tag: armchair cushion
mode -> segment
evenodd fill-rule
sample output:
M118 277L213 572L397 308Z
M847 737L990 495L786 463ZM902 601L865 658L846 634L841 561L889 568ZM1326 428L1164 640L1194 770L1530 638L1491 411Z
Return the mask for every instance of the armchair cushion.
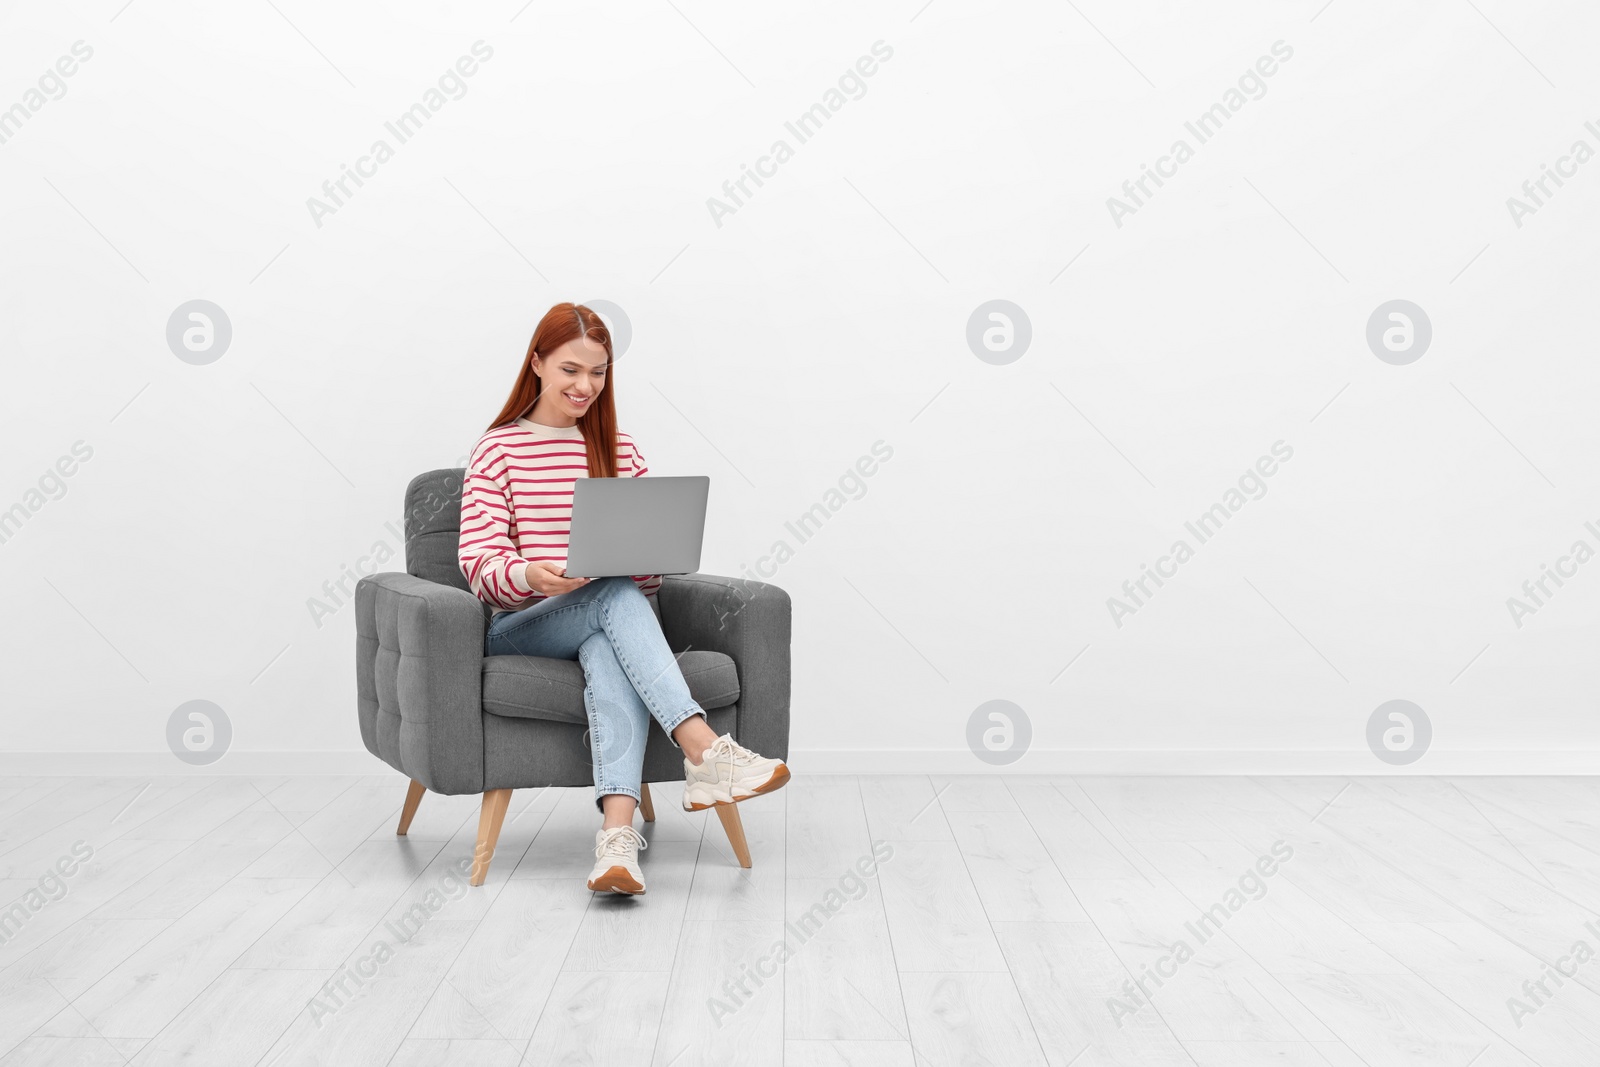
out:
M482 676L483 707L486 712L505 717L542 719L584 725L588 724L583 695L586 680L579 661L529 656L511 655L484 657ZM735 663L727 654L705 650L693 650L682 653L677 659L695 701L706 711L735 704L741 692Z

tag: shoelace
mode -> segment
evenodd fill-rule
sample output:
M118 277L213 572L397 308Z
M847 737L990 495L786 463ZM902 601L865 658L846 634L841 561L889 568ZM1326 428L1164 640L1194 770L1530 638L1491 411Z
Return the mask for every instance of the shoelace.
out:
M596 845L595 852L597 860L609 854L624 855L630 850L625 838L630 836L635 840L639 849L648 848L648 843L632 826L622 826L606 832L606 836Z
M732 758L739 757L750 759L756 758L756 753L740 745L732 739L730 735L722 735L708 748L708 753L713 752Z

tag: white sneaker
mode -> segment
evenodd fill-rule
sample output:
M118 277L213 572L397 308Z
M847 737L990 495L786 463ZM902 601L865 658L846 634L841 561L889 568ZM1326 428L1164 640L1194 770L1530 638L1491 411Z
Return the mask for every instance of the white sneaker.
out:
M723 734L704 752L702 764L695 764L684 758L686 781L682 807L688 811L704 810L718 803L733 803L778 789L789 780L790 774L782 761L764 757L736 743L729 734Z
M597 831L594 850L597 860L586 885L590 890L611 892L631 895L644 893L646 889L638 861L638 850L648 847L648 843L630 824Z

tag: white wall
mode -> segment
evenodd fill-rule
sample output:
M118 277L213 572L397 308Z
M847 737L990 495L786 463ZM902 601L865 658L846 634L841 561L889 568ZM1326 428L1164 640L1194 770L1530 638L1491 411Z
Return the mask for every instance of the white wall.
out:
M361 747L355 712L352 606L315 626L306 602L389 533L410 476L459 461L504 400L536 319L554 301L605 298L626 309L635 337L615 376L621 417L658 473L713 477L705 571L739 573L880 439L894 455L774 577L795 599L793 759L798 768L977 771L966 724L982 702L1012 700L1032 722L1030 749L1009 771L1387 772L1364 740L1369 715L1385 700L1414 700L1432 721L1432 748L1410 771L1596 770L1600 562L1589 562L1518 626L1506 602L1579 539L1600 548L1593 315L1600 162L1590 162L1517 226L1506 200L1581 139L1600 150L1594 46L1600 15L1591 5L1346 0L1209 5L836 3L769 8L701 0L590 5L205 5L162 2L16 6L3 17L0 107L11 107L80 39L94 54L0 146L5 387L0 406L0 509L14 505L80 440L94 454L0 546L6 770L175 770L166 724L183 701L215 701L234 730L221 770L383 770ZM1177 539L1279 440L1294 456L1134 614L1115 623L1106 602ZM494 54L340 209L314 223L306 201L356 159L480 39ZM1416 302L1432 320L1432 346L1409 366L1380 361L1365 340L1368 315L1393 298ZM232 321L231 347L207 366L180 361L164 338L173 310L192 298L214 301ZM968 349L967 318L991 298L1025 309L1033 341L1019 360L994 366ZM784 129L880 40L894 52L807 144ZM1206 144L1184 129L1281 40L1293 54ZM1196 151L1140 209L1115 224L1106 201L1182 136ZM781 137L794 154L719 226L706 202Z

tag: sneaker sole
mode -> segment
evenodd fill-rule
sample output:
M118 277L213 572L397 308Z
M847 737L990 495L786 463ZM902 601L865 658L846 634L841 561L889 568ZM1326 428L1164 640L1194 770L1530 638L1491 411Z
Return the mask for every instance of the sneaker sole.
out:
M791 777L786 765L781 763L769 779L761 785L757 787L748 795L734 797L732 802L736 803L775 791L787 783ZM721 802L701 803L690 800L685 796L684 811L698 811L707 810Z
M600 876L587 882L587 887L593 891L602 891L630 895L639 895L646 892L644 885L634 879L625 867L613 866Z

